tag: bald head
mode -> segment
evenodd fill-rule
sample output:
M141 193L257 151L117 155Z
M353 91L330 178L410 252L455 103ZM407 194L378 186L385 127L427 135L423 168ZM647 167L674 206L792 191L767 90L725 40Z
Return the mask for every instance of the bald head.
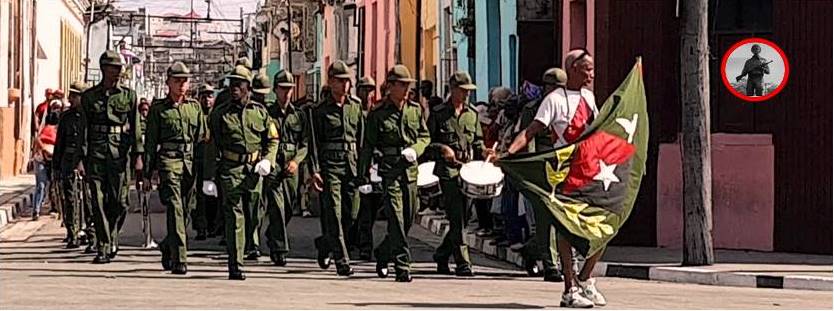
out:
M593 58L587 50L583 49L573 49L566 54L564 64L568 78L566 85L567 88L573 90L577 90L583 87L588 87L593 83L594 77L594 63Z

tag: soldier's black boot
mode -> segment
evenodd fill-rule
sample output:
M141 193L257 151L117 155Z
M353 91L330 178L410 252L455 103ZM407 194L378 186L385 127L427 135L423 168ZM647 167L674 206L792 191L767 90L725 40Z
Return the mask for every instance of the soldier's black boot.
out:
M203 229L197 231L197 236L196 234L195 240L199 241L206 240L207 238L207 230Z
M173 263L171 257L170 250L169 250L165 247L160 247L161 253L162 253L161 260L161 264L163 268L164 271L168 271L173 269Z
M239 267L237 266L230 266L229 269L229 279L232 280L245 280L246 278L244 271Z
M171 268L171 273L174 274L181 275L185 275L187 272L187 264L185 263L177 262L173 264Z
M317 263L321 269L328 269L331 263L331 259L330 258L329 253L326 249L322 244L319 239L314 239L314 243L317 250Z
M562 274L559 270L555 269L545 269L544 272L544 278L543 276L544 281L549 282L564 282Z
M451 274L451 271L449 267L448 260L440 260L436 258L435 257L435 261L437 265L437 273L440 274L447 275Z
M286 258L286 254L281 252L270 252L270 257L274 265L279 266L286 266L287 262Z
M112 259L116 257L119 251L119 247L117 246L115 246L111 248L111 252L107 255Z
M337 264L336 271L337 269L337 275L342 276L349 276L354 274L354 270L351 268L349 264Z
M106 264L110 263L110 257L106 254L102 252L99 252L93 260L92 263L95 264Z
M77 240L74 238L70 238L67 243L66 248L69 249L74 249L79 248L79 244Z
M396 276L395 281L398 282L411 282L412 278L409 271L407 270L401 270L397 269L396 272Z
M384 261L378 260L376 264L376 272L379 278L386 278L389 274L389 270L388 263Z
M86 248L84 249L83 253L87 254L91 254L95 252L95 248L93 244L88 244Z
M457 276L466 277L470 277L474 276L474 273L469 265L460 265L462 266L457 266L455 270L455 275Z
M249 260L258 260L258 259L261 255L261 254L260 250L256 249L249 251L247 257L244 259Z

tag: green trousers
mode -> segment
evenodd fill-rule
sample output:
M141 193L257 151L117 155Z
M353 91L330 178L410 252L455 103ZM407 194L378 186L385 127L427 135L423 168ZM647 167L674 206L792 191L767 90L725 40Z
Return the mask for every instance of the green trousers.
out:
M62 191L62 210L63 223L69 237L76 238L80 230L82 221L81 216L82 209L84 208L83 203L79 198L78 194L82 191L80 183L75 185L74 176L67 174L63 174L61 177Z
M441 179L440 182L446 215L449 222L449 229L443 239L442 243L436 250L434 256L434 260L438 262L445 262L449 260L449 257L453 256L457 267L471 265L468 246L463 239L466 222L466 198L461 191L458 178L452 179Z
M349 264L349 255L345 240L346 234L356 218L359 210L359 195L354 177L336 170L325 170L321 172L324 180L324 190L320 197L322 208L321 214L322 236L316 239L315 243L317 248L331 251L331 257L337 265Z
M98 248L98 253L107 254L118 248L120 232L123 225L129 204L128 197L129 191L127 167L127 158L112 160L89 158L86 168L87 180L90 193Z
M377 248L376 257L379 262L393 262L397 270L410 270L410 266L412 261L407 238L410 229L419 206L418 193L416 181L408 181L406 176L402 175L397 178L383 179L383 189L385 193L383 196L383 204L387 217L387 235Z
M536 224L535 243L535 249L537 257L541 260L545 270L557 270L558 252L556 244L556 232L552 222L553 218L547 211L541 210L535 210L534 215Z
M254 164L244 164L222 161L218 165L216 182L221 193L223 214L225 221L225 236L227 245L228 259L229 266L243 267L243 263L245 244L247 240L247 232L249 217L247 212L257 208L259 195L258 191L260 180L259 176L253 172Z
M187 222L188 216L194 209L196 205L195 190L195 179L193 175L183 170L181 165L176 169L168 170L164 167L159 170L160 183L158 190L161 203L166 209L166 221L167 235L160 243L159 247L169 249L172 261L183 263L187 263Z
M287 225L292 217L292 211L298 200L298 176L272 178L268 178L264 184L264 194L266 198L269 224L267 230L267 243L271 252L285 253L289 253L289 240L287 232Z

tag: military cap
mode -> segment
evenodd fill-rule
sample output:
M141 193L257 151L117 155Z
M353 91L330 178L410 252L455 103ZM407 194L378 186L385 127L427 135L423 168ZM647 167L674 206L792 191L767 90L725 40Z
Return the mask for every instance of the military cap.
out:
M332 63L328 69L328 76L332 77L344 79L350 79L352 76L351 70L346 63L340 60L337 60Z
M279 87L286 87L290 88L295 86L293 75L289 73L289 72L285 70L281 70L275 74L273 79L273 83Z
M253 92L266 95L270 93L271 89L270 81L268 75L262 73L258 73L254 78L252 82L252 88Z
M198 90L198 94L201 94L209 92L214 92L214 88L209 84L202 84L199 88Z
M167 77L184 78L188 78L192 77L191 71L183 62L177 61L170 66L167 70Z
M69 92L72 93L70 94L75 93L79 94L85 91L88 87L86 83L79 81L75 81L70 84Z
M386 80L390 82L397 81L410 83L418 81L412 78L410 72L406 66L399 64L394 66L388 71Z
M236 61L235 65L241 65L245 67L250 70L252 69L252 62L247 58L249 57L241 57Z
M467 72L463 71L457 71L450 77L449 82L449 86L453 88L458 87L467 90L473 90L477 89L476 85L472 82L471 76Z
M117 51L113 50L107 50L100 56L99 60L99 64L103 66L103 65L124 66L121 55Z
M242 65L237 65L227 76L227 78L231 80L233 79L244 80L248 82L251 82L252 77L252 73L249 69Z
M565 71L560 68L554 68L551 68L544 72L542 80L546 84L565 86L567 81L567 76Z
M376 88L376 83L374 79L370 77L366 76L359 79L357 84L357 88L365 87L370 88Z

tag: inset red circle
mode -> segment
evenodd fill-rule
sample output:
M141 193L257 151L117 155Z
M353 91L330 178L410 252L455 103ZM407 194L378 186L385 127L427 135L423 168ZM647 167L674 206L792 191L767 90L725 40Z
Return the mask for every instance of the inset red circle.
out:
M780 93L787 83L789 75L789 62L783 50L773 42L762 38L755 37L742 40L736 43L727 50L723 56L721 66L720 68L722 80L726 88L735 96L743 100L753 102L760 102L768 100ZM780 56L784 65L784 75L781 81L774 91L762 96L751 96L738 92L732 85L727 77L726 70L727 63L730 56L734 51L743 45L750 43L756 43L766 45L775 50Z

